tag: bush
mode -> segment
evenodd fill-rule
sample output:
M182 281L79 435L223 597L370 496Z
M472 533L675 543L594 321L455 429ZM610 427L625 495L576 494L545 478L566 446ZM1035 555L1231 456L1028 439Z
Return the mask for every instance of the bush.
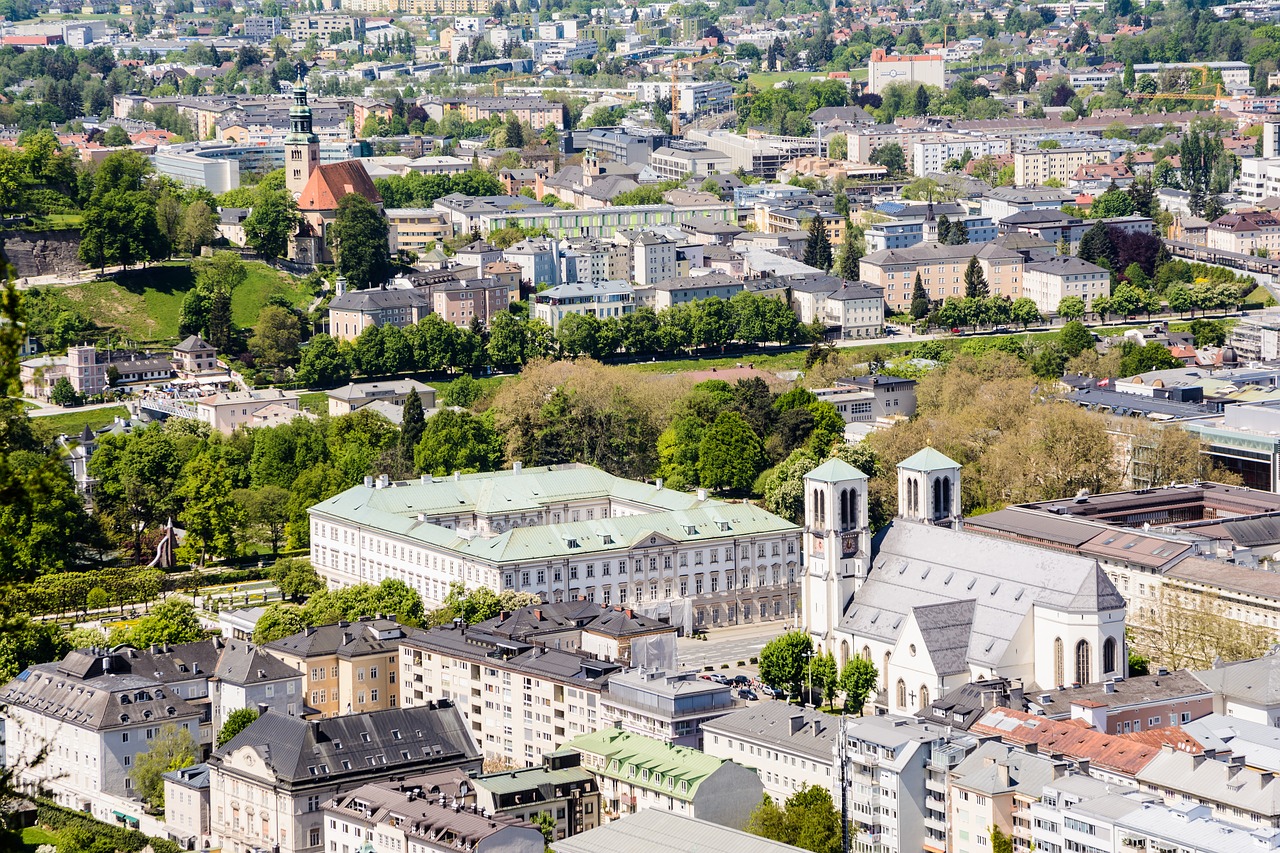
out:
M749 662L752 665L757 665L758 663L758 657L752 656L754 657L750 657Z
M722 663L720 667L722 669L728 669L729 667L730 666L726 663Z
M740 667L744 667L745 666L745 662L741 660L740 660L736 662L736 666Z
M37 822L61 833L81 839L90 839L94 842L91 848L76 847L77 850L86 849L86 853L114 850L123 853L138 853L148 846L156 853L179 853L182 848L172 841L150 837L139 831L109 824L99 821L87 814L66 809L47 801L38 801Z

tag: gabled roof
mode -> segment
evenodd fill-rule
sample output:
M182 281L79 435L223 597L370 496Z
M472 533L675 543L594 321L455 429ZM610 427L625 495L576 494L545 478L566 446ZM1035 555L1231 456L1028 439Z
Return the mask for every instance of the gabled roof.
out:
M958 463L952 460L932 447L925 447L900 463L897 467L914 471L931 471L943 469L957 469L961 467Z
M175 347L175 352L192 352L213 350L215 348L198 335L190 335Z
M339 201L346 195L354 193L364 196L371 204L381 205L382 201L379 194L367 172L359 162L353 160L319 165L312 172L298 199L298 208L302 211L329 211L337 209Z
M976 603L973 599L919 606L913 609L912 615L920 631L936 673L941 677L964 672L967 668L967 653L973 628Z
M1210 689L1228 699L1245 701L1256 705L1269 706L1280 703L1280 657L1269 656L1252 660L1227 664L1220 667L1196 673L1196 677Z

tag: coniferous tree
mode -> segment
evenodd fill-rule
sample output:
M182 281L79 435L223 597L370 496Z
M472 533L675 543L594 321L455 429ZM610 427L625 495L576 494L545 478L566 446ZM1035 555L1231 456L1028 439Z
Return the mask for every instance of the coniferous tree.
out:
M964 274L965 298L974 298L985 299L989 294L988 284L976 255L971 257Z
M423 407L418 393L415 389L410 392L403 405L400 443L401 453L408 462L412 465L415 448L425 427L425 420Z
M914 282L910 310L911 316L915 319L922 319L928 315L930 305L928 295L923 285L922 278L919 272L917 271Z
M951 231L952 224L948 216L944 214L937 218L937 242L944 245L948 245Z
M964 245L970 243L967 225L962 221L956 221L951 224L950 232L946 241L948 245Z
M843 278L850 281L860 280L860 254L853 241L847 237L839 258L838 274Z
M831 269L833 261L831 243L826 231L825 225L820 214L812 217L808 231L808 237L803 262L810 266L826 271Z

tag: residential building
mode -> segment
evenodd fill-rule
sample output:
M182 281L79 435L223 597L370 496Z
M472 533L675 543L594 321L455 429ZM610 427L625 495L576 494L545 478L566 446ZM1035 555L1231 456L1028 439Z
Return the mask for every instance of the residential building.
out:
M652 285L671 278L676 275L676 241L651 231L640 231L620 230L614 236L614 243L630 248L632 255L632 271L631 280L639 285Z
M321 719L305 720L271 712L262 715L214 753L209 760L211 776L212 830L228 853L244 853L265 848L287 853L320 853L326 849L326 815L322 805L342 791L349 791L370 783L432 770L480 770L481 760L456 708L445 700L418 706Z
M937 55L888 55L882 48L873 50L868 61L868 76L867 91L880 95L889 84L924 85L941 89L945 87L944 57Z
M566 283L585 282L630 281L632 253L627 246L590 238L570 240L561 255L561 278Z
M478 623L474 628L496 636L568 651L585 653L599 659L639 667L673 666L676 629L673 625L643 615L630 608L597 604L580 599L558 603L544 603L528 606L512 612L503 612L492 619Z
M712 756L731 760L755 770L767 794L779 804L806 786L827 790L839 802L839 764L837 760L840 720L808 707L793 706L787 703L762 701L753 703L703 724L703 751Z
M1063 299L1069 296L1077 297L1083 300L1087 311L1092 305L1094 299L1110 295L1110 273L1104 268L1070 255L1064 255L1037 262L1024 264L1022 272L1022 295L1033 300L1041 314L1048 315L1056 314L1059 305Z
M997 223L1014 214L1029 210L1060 210L1063 205L1073 202L1075 196L1061 189L1038 186L1025 186L1020 188L1010 187L997 187L986 192L980 200L982 214Z
M593 774L580 766L581 756L573 750L565 749L545 755L541 765L533 767L473 777L476 804L486 813L530 822L538 814L550 814L555 822L555 838L563 839L589 831L600 825L602 806L600 791Z
M1207 248L1241 254L1270 256L1280 251L1280 220L1271 212L1253 210L1225 214L1208 225L1206 237Z
M182 379L194 379L212 374L226 374L226 369L218 364L216 348L197 335L190 335L174 348L171 359L173 369Z
M1030 823L1028 814L1032 804L1038 802L1046 785L1067 772L1070 766L1067 761L1012 747L998 741L989 741L980 745L948 774L948 850L957 853L988 853L992 848L993 829L998 829L1007 837L1015 838L1014 849L1030 849L1017 841L1028 840L1025 836Z
M1037 693L1028 697L1030 707L1052 719L1083 721L1096 730L1117 734L1128 733L1184 724L1214 712L1214 694L1197 676L1186 670L1171 672L1160 668L1155 674L1125 678L1118 677L1105 681Z
M242 35L250 40L259 41L269 41L281 34L282 19L278 16L252 15L245 15L242 27Z
M668 278L637 287L636 294L638 303L657 311L662 311L675 305L686 304L712 298L728 300L744 289L744 280L722 273L712 273L704 275Z
M1254 315L1241 317L1233 327L1228 339L1228 345L1234 349L1239 359L1246 362L1253 361L1272 361L1280 359L1280 317L1274 312L1265 312L1263 316Z
M1276 678L1280 675L1280 666L1275 658L1264 657L1254 660L1231 663L1212 669L1196 673L1196 677L1213 695L1213 712L1250 722L1280 727L1280 685Z
M0 700L5 704L5 759L18 789L44 792L59 805L114 824L122 820L136 827L143 813L131 774L138 755L149 750L161 727L169 724L188 731L197 743L208 742L205 712L149 673L134 672L124 653L91 649L71 652L60 661L30 666L0 690Z
M842 339L853 339L881 337L884 332L885 302L883 289L861 281L846 282L840 289L826 295L823 310L820 317L827 326L837 328Z
M165 773L163 777L164 795L164 818L166 835L185 849L205 849L212 845L210 807L210 769L208 764L200 763L189 767Z
M335 417L350 413L374 402L382 402L394 406L402 406L410 394L416 391L424 410L434 409L436 405L436 393L434 388L412 379L381 382L350 383L327 392L329 416Z
M950 223L963 223L970 243L984 243L995 239L998 234L997 228L990 218L959 204L936 203L932 204L909 204L891 212L883 212L889 218L867 225L865 233L867 253L889 249L906 248L924 242L938 242L939 217L946 216Z
M561 284L536 293L533 299L533 309L534 317L546 323L554 332L564 317L570 314L588 315L602 319L620 318L635 311L636 293L634 288L628 281L593 281L589 283Z
M344 789L324 803L325 835L329 850L370 851L389 853L393 851L412 851L416 853L451 853L462 850L480 853L541 853L546 846L542 831L526 820L499 814L484 814L476 805L466 806L410 788L403 781L370 782L353 789Z
M475 322L487 329L494 315L509 308L511 303L519 299L522 268L517 264L500 261L489 264L486 275L432 284L429 289L432 312L456 327L468 328Z
M946 776L977 743L972 737L949 735L948 728L897 716L876 716L851 719L843 727L846 795L849 819L859 828L855 840L859 853L903 853L925 850L938 853L946 850L947 828Z
M401 252L411 252L419 257L426 256L429 246L435 246L454 235L443 213L430 208L389 208L384 211L388 221L389 230L388 235L389 248L393 258L399 257Z
M610 678L607 692L601 696L602 723L679 746L703 749L702 727L708 722L733 711L736 707L731 686L698 677L696 671L670 672L666 670L641 667L637 670L616 674Z
M309 627L298 633L266 644L263 648L305 677L304 688L308 706L320 717L326 718L355 713L359 714L396 707L399 699L397 656L402 641L421 632L400 625L392 618L362 617L354 622L343 621L318 627Z
M287 413L299 414L299 397L297 392L269 388L244 391L219 392L197 399L194 411L195 419L207 424L215 430L224 434L230 434L240 427L261 425L277 421L280 414L287 419ZM149 408L145 400L141 407Z
M983 135L951 134L940 134L927 141L917 141L912 143L911 150L913 174L920 177L943 172L949 160L961 160L967 153L973 160L986 156L1003 156L1010 153L1010 143L1008 139L994 138Z
M659 809L735 828L745 828L752 811L762 798L763 786L754 772L733 761L710 756L705 753L617 729L608 728L576 736L567 745L580 754L582 766L594 774L600 787L606 822L649 809Z
M528 123L536 131L541 131L550 126L562 131L565 127L566 106L559 102L545 100L539 97L480 97L461 100L458 105L465 120L469 122L477 122L496 117L502 118L512 113L521 123Z
M506 248L503 253L504 260L517 265L521 268L521 280L534 287L545 285L553 286L559 283L559 266L558 261L559 245L556 240L547 238L526 238Z
M884 289L887 306L894 311L909 310L917 272L930 299L941 301L964 293L964 275L970 258L977 258L992 295L1001 295L1016 299L1022 295L1023 255L996 242L982 244L948 245L922 243L908 248L870 253L861 260L860 269L863 279L869 284Z
M1107 161L1111 158L1108 152L1092 149L1070 148L1034 148L1014 153L1015 185L1019 187L1043 187L1048 180L1055 180L1066 186L1082 166Z
M1165 742L1154 757L1135 774L1141 791L1160 797L1169 805L1193 803L1206 808L1205 815L1247 830L1277 830L1280 826L1280 783L1272 772L1255 770L1244 766L1244 760L1218 755L1210 750L1182 749Z
M428 294L419 288L388 289L381 285L375 288L347 291L342 281L328 307L328 320L329 334L338 341L354 341L367 328L386 325L402 327L415 325L431 312L431 304Z
M541 601L558 602L580 598L609 605L619 604L690 630L695 626L790 618L796 590L798 527L748 504L727 504L707 498L706 493L688 494L619 478L589 466L572 464L526 469L517 461L513 470L390 484L383 476L310 507L312 565L334 586L397 577L419 592L430 607L443 602L453 582L535 593ZM405 518L422 518L406 529Z
M809 155L820 155L821 142L815 137L746 137L728 130L704 130L693 128L686 132L687 139L724 153L730 157L729 172L741 169L750 174L771 181L782 167L798 157Z
M663 853L796 853L798 848L705 820L692 818L678 812L655 809L647 809L622 819L609 822L587 833L556 842L552 846L553 853L642 853L653 848L655 839L660 839Z
M1234 89L1248 87L1252 78L1253 67L1246 61L1209 61L1153 63L1139 63L1134 65L1134 72L1138 75L1157 75L1166 70L1181 70L1198 73L1206 68L1210 71L1221 75L1223 86L1228 92Z
M695 178L705 178L713 174L732 171L729 167L730 157L723 152L705 148L693 150L662 147L654 151L649 158L649 165L662 180L675 180L682 179L687 175L691 175Z
M433 629L405 639L400 649L402 706L412 708L442 698L453 700L466 723L470 737L476 742L486 759L514 766L536 766L574 735L597 730L600 724L600 697L606 678L619 670L620 666L585 654L538 646L456 624L450 627Z

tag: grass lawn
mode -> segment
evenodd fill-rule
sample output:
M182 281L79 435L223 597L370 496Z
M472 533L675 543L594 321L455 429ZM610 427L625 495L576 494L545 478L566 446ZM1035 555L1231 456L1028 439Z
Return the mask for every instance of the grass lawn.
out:
M299 403L302 409L318 414L326 414L328 411L328 400L325 391L314 391L312 392L304 392L299 395Z
M808 82L811 78L818 77L827 80L827 73L823 71L795 71L791 72L756 72L748 75L748 82L750 86L760 90L772 88L778 83L785 81L800 82ZM849 72L852 79L865 79L867 75L867 68L854 69Z
M60 289L58 293L76 305L82 313L100 325L116 328L133 341L155 341L176 340L181 304L186 293L194 287L194 275L188 262L178 261L117 273L113 277ZM232 293L233 322L240 326L251 326L268 298L276 294L284 295L293 305L306 309L312 296L304 291L301 281L285 275L262 262L248 262L248 279Z
M128 418L129 413L125 406L112 406L103 408L83 411L73 411L63 414L32 418L31 422L34 428L50 436L65 434L69 436L79 436L86 424L92 429L97 429L111 424L115 417Z
M22 834L22 840L25 850L34 851L41 845L48 844L56 846L60 843L60 838L55 834L41 827L28 827L23 829Z
M760 351L720 357L669 359L634 363L628 365L645 372L660 373L673 373L702 370L732 368L738 365L754 364L757 368L773 371L803 369L807 348L803 347L798 349L771 353Z

